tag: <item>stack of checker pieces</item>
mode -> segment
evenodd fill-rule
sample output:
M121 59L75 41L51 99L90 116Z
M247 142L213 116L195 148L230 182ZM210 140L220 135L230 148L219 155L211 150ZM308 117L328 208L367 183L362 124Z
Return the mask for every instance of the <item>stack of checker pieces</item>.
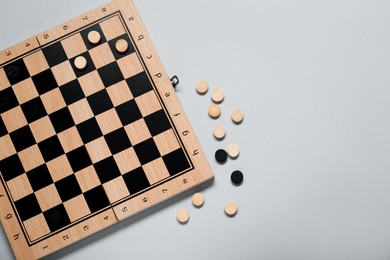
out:
M113 223L204 181L213 177L210 168L179 104L175 104L175 116L180 115L187 128L178 129L172 117L171 106L165 103L157 82L163 74L159 72L154 80L125 20L135 21L137 13L129 0L113 2L89 14L94 17L99 10L102 17L46 44L41 44L36 48L0 65L0 163L1 181L4 187L0 192L0 200L8 198L10 206L1 208L2 214L10 217L2 223L16 255L28 258L41 257ZM123 54L115 49L115 43L119 40L125 40L130 47ZM86 58L87 66L84 70L77 69L73 61L80 56ZM101 35L100 41L93 45L88 39L88 35L93 30ZM131 15L116 11L119 7L126 6ZM174 93L164 91L165 97L174 98ZM6 221L16 221L11 225ZM23 245L18 241L25 239ZM160 198L155 198L158 191Z

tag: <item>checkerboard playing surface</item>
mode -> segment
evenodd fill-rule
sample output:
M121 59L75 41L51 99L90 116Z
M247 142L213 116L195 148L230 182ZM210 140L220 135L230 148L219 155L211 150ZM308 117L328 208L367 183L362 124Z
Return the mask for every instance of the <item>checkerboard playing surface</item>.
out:
M151 206L212 177L212 172L164 71L139 17L131 2L123 0L113 2L46 32L3 52L0 58L0 118L0 200L8 203L0 208L1 213L8 217L1 221L17 257L34 258L43 256L131 215ZM87 67L81 70L75 67L75 58L82 56L87 60ZM121 39L128 43L127 51L123 53L117 51L116 42ZM97 44L90 43L88 35L93 30L102 36Z

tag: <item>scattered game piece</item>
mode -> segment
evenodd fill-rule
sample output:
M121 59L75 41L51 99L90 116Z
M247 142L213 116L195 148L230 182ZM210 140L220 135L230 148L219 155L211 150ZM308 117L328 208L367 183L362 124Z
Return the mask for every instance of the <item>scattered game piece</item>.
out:
M128 49L129 46L127 41L123 39L119 39L116 43L115 45L116 49L119 53L125 53Z
M240 185L243 181L243 175L241 171L238 170L234 171L231 175L231 181L236 185Z
M230 144L228 147L228 153L231 158L236 158L239 154L239 146L236 144Z
M244 116L243 112L239 109L237 109L233 111L231 117L234 123L238 124L241 123L244 117Z
M85 57L81 56L77 57L74 61L74 64L76 68L80 70L84 70L85 69L87 65L87 61Z
M224 138L226 134L226 130L225 129L222 125L219 125L214 128L213 133L215 137L216 138L220 140Z
M196 85L196 89L199 94L205 94L208 90L209 86L207 82L204 80L200 80Z
M177 215L176 216L178 221L183 224L187 223L189 220L190 216L188 211L184 209L180 209L177 213Z
M213 173L194 132L186 116L179 99L170 85L157 79L167 74L131 0L116 0L8 48L0 53L0 219L15 255L15 259L40 259L71 244L213 178ZM88 34L95 29L101 34L100 44L91 44ZM184 222L189 220L188 211L178 213L179 221ZM171 121L174 112L181 116ZM169 97L158 93L170 93Z
M90 31L92 32L89 32L87 37L88 37L89 42L94 45L98 44L100 42L101 38L101 36L99 32L95 31Z
M226 151L222 149L218 149L215 154L215 156L216 160L220 163L225 163L227 159L228 156Z
M204 198L203 194L199 193L195 193L192 198L192 202L195 207L201 207L204 203Z
M215 104L213 104L209 106L208 111L210 117L214 118L218 118L220 116L221 112L221 110L219 106Z
M224 94L222 90L218 88L215 88L212 92L212 100L216 103L221 103L224 99Z
M236 203L234 202L228 202L227 204L226 202L224 209L225 213L229 216L233 216L237 213L238 209L238 207Z

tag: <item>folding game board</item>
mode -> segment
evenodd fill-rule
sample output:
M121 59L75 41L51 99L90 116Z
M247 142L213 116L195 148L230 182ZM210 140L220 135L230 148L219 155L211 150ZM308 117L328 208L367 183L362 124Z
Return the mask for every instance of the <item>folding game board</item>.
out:
M207 180L214 177L210 167L141 20L131 0L116 0L103 6L24 41L0 53L0 216L2 224L16 257L22 259L40 258ZM118 52L116 44L119 39L125 40L129 46L124 53ZM75 65L75 59L80 56L88 62L86 68L80 70ZM98 43L92 44L88 38L90 31L98 32L101 38Z

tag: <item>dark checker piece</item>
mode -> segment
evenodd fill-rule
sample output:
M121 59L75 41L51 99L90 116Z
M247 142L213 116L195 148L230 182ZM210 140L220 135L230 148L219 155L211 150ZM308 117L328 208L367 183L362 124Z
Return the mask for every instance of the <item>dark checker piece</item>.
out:
M62 201L63 202L64 202L73 198L81 194L82 194L82 192L75 175L72 174L62 179L55 183L58 193Z
M241 171L237 170L235 171L231 174L231 181L236 185L240 185L242 183L243 179L243 175Z
M47 47L43 48L43 52L50 67L54 67L54 66L59 64L67 60L67 57L65 52L62 46L61 42L57 42Z
M0 113L6 112L7 111L19 105L15 94L14 93L11 87L7 88L7 89L0 91Z
M137 97L152 90L153 90L153 88L149 79L146 73L144 71L126 80L127 83L134 97Z
M17 154L15 154L5 159L0 161L0 171L5 181L8 181L24 173L25 172L21 162Z
M47 115L47 113L41 100L39 97L37 97L32 100L28 101L28 102L21 105L21 107L26 118L29 123L31 123Z
M112 180L121 175L120 171L113 157L109 157L95 164L94 165L95 169L101 183L103 184Z
M122 73L117 64L117 62L113 62L97 70L106 88L117 83L125 79L122 74Z
M168 170L170 175L172 176L185 170L189 168L191 166L190 165L186 156L181 148L178 149L168 154L163 156L163 160Z
M6 128L2 119L0 117L0 137L1 137L7 134L8 133Z
M93 213L106 207L109 206L110 203L107 197L103 187L100 185L84 193L84 196L90 210L92 214Z
M10 85L14 85L26 79L30 76L26 66L22 58L12 63L5 66L4 69L9 81L12 84Z
M123 175L123 178L128 189L131 195L136 193L149 187L150 185L145 173L142 167L140 167Z
M53 232L62 228L70 224L71 222L65 208L63 204L60 204L55 207L50 209L43 213L43 214L51 232Z
M19 214L19 216L23 222L24 221L27 220L41 213L42 212L34 193L31 194L15 202L15 205Z
M39 143L38 146L43 157L45 161L46 162L47 162L64 154L64 151L60 142L57 136L55 135Z
M216 160L220 163L225 163L227 159L228 156L226 151L222 149L220 149L216 151L215 156Z
M163 109L158 111L153 113L145 117L145 121L147 125L152 136L155 136L171 128L171 125Z
M131 147L131 143L124 128L119 129L104 136L105 139L107 143L112 154L114 155L130 147Z
M125 126L138 120L142 118L142 115L135 101L131 100L127 102L120 105L115 108L121 121L123 126Z
M77 79L76 79L60 87L60 90L64 99L66 104L69 105L78 101L84 98L85 96Z
M44 164L28 172L27 171L27 176L30 183L34 191L37 191L53 183L53 179L52 179L46 164Z
M91 160L85 147L83 146L82 146L68 153L67 152L67 157L71 166L73 171L76 172L83 169L92 164Z
M44 71L39 73L39 74L32 76L32 80L39 94L41 95L54 89L58 87L57 83L51 70L49 69L48 69Z
M36 143L32 133L28 125L25 126L11 133L10 136L17 152L21 151L35 144Z

